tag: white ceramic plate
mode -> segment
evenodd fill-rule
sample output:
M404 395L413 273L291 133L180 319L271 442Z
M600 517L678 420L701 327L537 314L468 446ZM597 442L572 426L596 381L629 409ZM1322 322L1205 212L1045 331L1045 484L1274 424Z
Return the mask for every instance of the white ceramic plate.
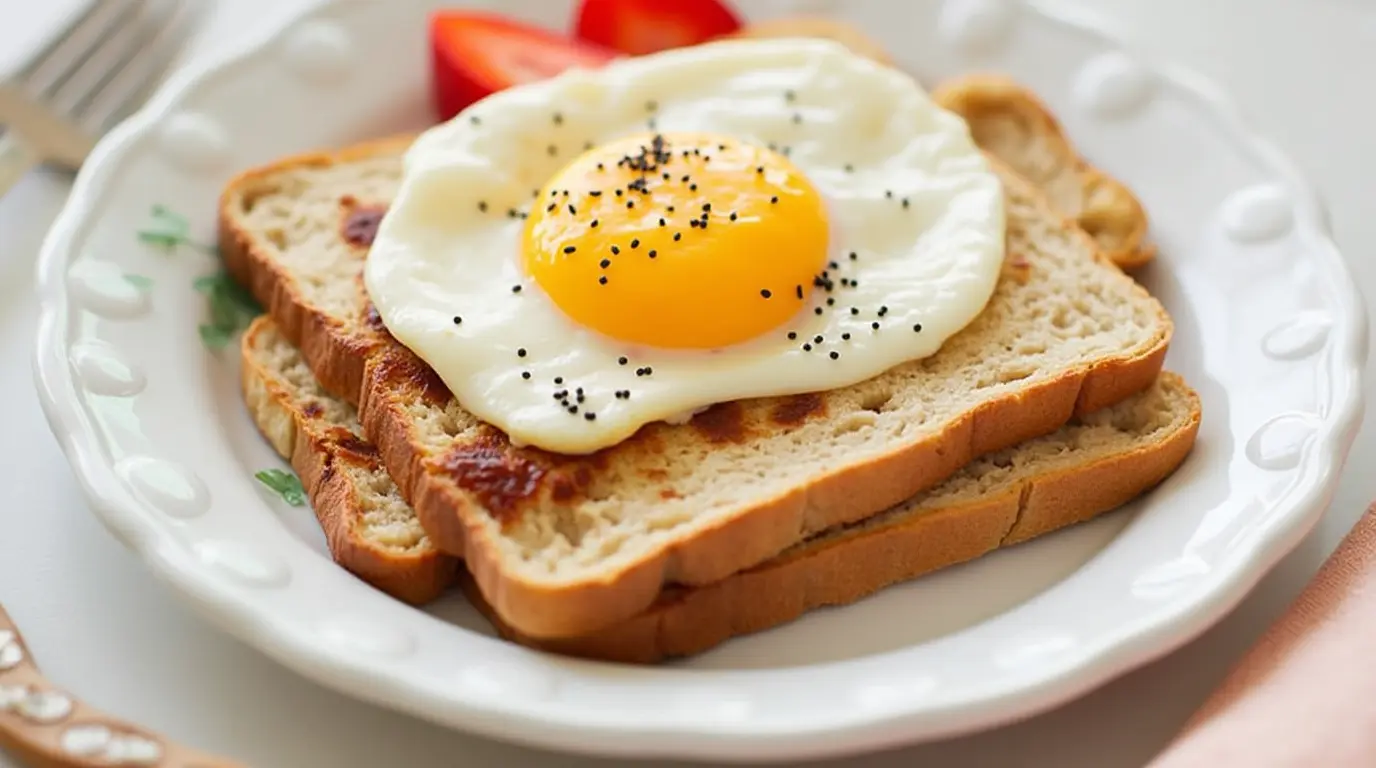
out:
M336 689L446 724L512 740L587 752L734 759L790 758L870 749L993 725L1055 705L1185 642L1224 613L1313 525L1325 507L1358 422L1366 325L1360 300L1330 239L1318 199L1275 148L1250 133L1215 89L1184 71L1148 60L1062 6L1011 0L799 3L743 3L757 17L800 6L843 14L865 26L927 84L976 68L1013 72L1048 100L1087 155L1131 184L1147 204L1162 256L1141 278L1172 312L1178 327L1167 365L1184 374L1202 394L1206 414L1196 450L1181 471L1145 500L1095 523L894 589L851 608L824 611L677 666L635 669L545 657L494 640L457 597L423 613L387 599L332 565L308 510L286 507L250 479L254 470L278 464L241 411L233 355L207 353L196 332L207 308L191 281L216 269L214 257L186 248L170 255L135 238L155 203L186 213L194 236L211 239L217 190L234 170L294 151L355 140L426 123L425 2L331 2L232 58L184 77L102 143L82 174L42 253L37 373L47 415L95 510L116 534L210 618L291 668ZM502 9L562 28L569 17L569 2L501 0Z

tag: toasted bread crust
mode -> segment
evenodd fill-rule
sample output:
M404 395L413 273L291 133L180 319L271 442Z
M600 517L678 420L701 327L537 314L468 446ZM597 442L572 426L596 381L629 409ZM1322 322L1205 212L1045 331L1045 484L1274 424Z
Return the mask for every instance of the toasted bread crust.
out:
M230 180L221 195L217 226L219 251L227 271L234 280L247 288L276 322L281 332L302 351L324 389L351 404L356 404L362 386L365 363L373 351L392 341L384 330L349 328L342 318L335 317L303 300L290 273L267 254L254 251L251 235L235 225L231 213L237 200L252 196L256 187L285 169L333 165L376 156L399 155L415 140L411 134L360 143L334 151L302 153L242 172ZM360 270L363 255L359 253Z
M754 568L703 587L667 586L650 609L618 625L578 637L547 639L530 637L514 629L492 610L470 577L458 577L471 601L510 640L553 652L613 661L646 663L703 652L731 638L784 624L817 607L849 604L888 586L1087 520L1117 507L1150 489L1177 469L1194 444L1201 416L1198 396L1175 374L1163 372L1157 386L1185 404L1185 415L1172 418L1170 430L1155 428L1127 445L1085 454L1084 459L1020 479L1006 477L972 497L937 503L842 530L825 532ZM338 427L307 414L316 403L273 384L282 374L268 370L250 351L273 320L261 317L244 337L244 395L257 424L279 453L292 453L309 486L317 489L322 474L311 469L355 461L374 473L381 468L380 458L364 444L305 438L293 426L301 423L321 434ZM364 516L359 481L342 471L324 481L330 488L312 494L317 513L345 567L356 550L342 547L336 531ZM395 559L368 561L391 569L391 581L373 582L394 594L404 591L394 586L407 575L420 576L422 570ZM448 568L437 578L421 577L421 582L436 588L448 583ZM367 494L396 493L370 482ZM1021 444L1015 454L1036 455L1034 446ZM290 414L283 429L282 411Z
M391 391L395 398L363 403L364 428L381 451L385 465L416 510L424 528L443 551L461 553L477 586L510 625L529 627L530 636L562 637L618 622L652 604L666 583L705 585L722 580L749 564L761 563L800 541L800 533L849 524L934 486L978 456L1054 431L1075 415L1086 414L1118 402L1147 387L1160 371L1166 350L1163 345L1140 357L1111 363L1099 369L1073 371L1023 393L1014 401L988 403L947 427L940 435L870 462L823 476L786 495L766 500L683 543L671 545L619 572L614 583L591 583L570 591L522 581L503 572L496 548L478 517L484 512L440 476L425 472L416 453L401 403L417 394L389 378L369 379L364 392Z
M385 593L417 606L433 600L453 584L460 566L458 559L442 554L427 544L403 551L371 541L360 532L364 509L358 489L340 465L351 462L378 464L378 456L372 446L341 432L339 427L328 425L308 411L308 405L278 383L276 373L266 370L254 352L258 336L272 320L261 316L247 331L242 341L241 385L246 405L256 425L276 451L290 462L306 490L335 562Z
M1149 217L1133 193L1123 184L1086 161L1072 145L1054 114L1028 89L1003 75L973 74L944 83L931 94L936 103L966 119L976 143L1046 191L1054 208L1068 215L1093 238L1103 254L1124 270L1139 268L1154 258L1155 248L1145 242ZM1046 152L1044 158L1034 150Z
M653 604L665 583L706 584L769 559L813 532L859 520L940 482L974 457L1059 428L1068 418L1110 405L1146 388L1160 371L1171 333L1170 319L1158 305L1160 333L1148 347L1129 356L1106 359L1091 367L1070 369L1004 399L987 402L948 425L937 435L866 463L822 475L782 496L767 498L685 541L670 543L609 579L566 588L531 582L503 571L497 545L483 521L486 514L470 496L426 461L407 413L408 402L448 400L448 393L422 362L380 329L330 316L302 298L292 278L235 226L231 199L251 186L255 179L294 165L342 162L361 155L397 151L396 140L352 148L341 153L305 155L245 174L228 187L222 211L222 252L232 274L245 282L278 322L285 337L299 346L324 388L359 407L364 429L437 548L464 557L480 588L504 619L529 634L555 637L581 634L628 619ZM1004 170L1005 182L1025 195L1036 196L1021 179ZM524 462L521 452L503 444L502 454ZM1083 233L1070 227L1089 253L1096 251ZM1042 210L1051 220L1063 220L1041 201ZM360 296L358 313L366 313L366 301Z
M968 501L908 517L890 525L861 527L847 535L824 537L815 544L803 544L767 562L713 584L690 589L670 586L648 611L608 628L579 637L537 638L518 631L493 610L472 578L460 578L465 593L506 639L541 650L611 661L646 663L704 652L731 638L781 626L818 607L851 604L886 587L1079 523L1121 506L1161 482L1178 468L1194 445L1200 421L1199 401L1192 393L1193 408L1186 423L1157 442L1009 486Z

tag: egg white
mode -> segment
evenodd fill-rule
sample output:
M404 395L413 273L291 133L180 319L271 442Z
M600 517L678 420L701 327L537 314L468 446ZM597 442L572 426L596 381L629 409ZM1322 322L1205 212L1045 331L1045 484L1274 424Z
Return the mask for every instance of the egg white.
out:
M597 71L578 70L494 95L422 135L406 155L404 181L377 234L364 269L367 290L389 332L434 369L465 409L508 434L512 441L566 454L586 453L618 443L647 423L675 418L721 401L832 389L863 381L899 364L928 356L978 315L992 294L1004 255L1004 198L998 179L974 144L964 120L937 107L911 78L822 40L753 40L716 43L615 62ZM830 216L832 279L857 279L858 287L814 292L810 303L787 325L744 344L704 352L633 347L574 324L521 269L522 218L540 187L586 147L649 128L666 132L711 131L753 143L782 147L825 199ZM552 392L584 392L578 415L570 415ZM814 314L830 295L836 305ZM802 350L818 334L826 341Z

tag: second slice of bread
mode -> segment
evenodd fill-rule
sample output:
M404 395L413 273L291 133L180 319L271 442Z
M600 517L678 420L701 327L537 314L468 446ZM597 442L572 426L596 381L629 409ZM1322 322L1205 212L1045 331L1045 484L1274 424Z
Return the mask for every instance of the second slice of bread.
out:
M1054 212L1033 186L995 162L1007 191L1009 255L995 294L981 315L930 359L904 365L861 384L824 393L720 404L681 426L651 424L623 444L587 457L565 457L517 447L463 410L424 363L389 337L371 310L358 278L367 244L359 241L356 214L383 211L399 183L404 140L291 159L246 173L228 185L221 204L221 249L231 273L252 288L326 389L359 406L365 431L438 550L464 557L488 601L505 621L533 637L585 634L630 618L651 606L666 583L706 584L751 567L831 526L856 522L939 483L980 455L1055 431L1073 416L1108 407L1148 387L1160 370L1173 326L1163 307L1100 254L1081 230Z
M1069 216L1090 235L1106 256L1126 270L1143 266L1155 256L1155 249L1146 242L1148 219L1142 204L1126 186L1097 168L1079 155L1052 112L1028 89L1004 75L975 74L945 82L931 94L937 103L967 120L976 143L1039 187L1057 210Z
M826 531L756 567L701 588L667 587L648 611L616 625L584 636L552 639L528 638L493 613L470 578L463 581L470 598L508 638L542 649L607 660L646 662L701 652L731 637L783 624L818 606L848 604L886 586L1078 523L1132 499L1174 471L1192 447L1201 417L1197 396L1174 374L1164 373L1150 389L1119 404L1074 420L1054 433L976 460L938 487L856 525ZM259 429L302 476L334 556L341 565L385 591L412 602L437 595L455 574L457 562L433 550L372 447L359 439L354 409L319 390L300 355L268 318L258 319L242 340L245 399Z

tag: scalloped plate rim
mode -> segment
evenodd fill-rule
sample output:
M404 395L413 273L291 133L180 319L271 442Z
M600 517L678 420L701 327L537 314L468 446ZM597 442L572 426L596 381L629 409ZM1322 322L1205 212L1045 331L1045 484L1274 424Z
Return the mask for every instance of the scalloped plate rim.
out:
M680 720L674 728L642 728L627 722L614 727L577 717L555 718L546 712L478 705L455 698L433 700L407 684L371 676L366 665L326 655L278 629L279 618L258 616L202 571L186 565L170 535L140 518L140 502L127 492L99 451L88 417L72 404L76 398L62 343L67 307L64 282L70 249L114 160L138 137L150 130L203 82L227 72L305 23L359 0L328 0L206 62L175 74L152 101L103 140L77 178L71 196L43 244L36 280L41 306L33 365L43 411L88 500L104 524L205 617L292 669L345 694L406 711L426 719L517 742L615 755L748 759L798 754L802 741L809 756L841 754L950 735L1001 724L1051 708L1178 647L1213 624L1247 594L1258 580L1308 533L1324 512L1362 416L1361 376L1367 348L1367 321L1361 296L1334 243L1320 197L1277 146L1256 134L1230 100L1200 74L1142 56L1115 28L1081 6L1057 0L1027 0L1028 7L1134 54L1172 86L1207 104L1269 166L1277 169L1293 196L1301 224L1336 270L1345 301L1331 339L1342 364L1333 385L1336 406L1325 415L1309 460L1319 468L1287 516L1274 516L1243 556L1237 553L1208 577L1208 590L1191 602L1178 600L1146 616L1152 619L1087 644L1064 664L1013 690L934 707L918 705L865 716L837 715L829 726L809 722L807 736L791 728L762 729L758 723ZM612 734L622 741L593 746L588 742ZM792 670L755 672L763 676Z

